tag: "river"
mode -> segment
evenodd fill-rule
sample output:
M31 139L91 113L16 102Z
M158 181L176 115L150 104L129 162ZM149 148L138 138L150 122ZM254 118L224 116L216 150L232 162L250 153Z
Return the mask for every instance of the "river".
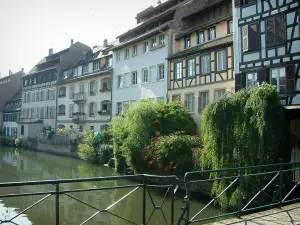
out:
M21 149L9 148L0 146L0 183L20 181L29 181L80 178L112 176L118 175L110 168L99 166L79 160L45 153ZM142 224L142 189L137 191L111 209L110 212L130 220L135 223L130 223L120 219L108 213L101 213L85 224L113 225ZM35 225L55 225L55 197L51 196L12 221L15 223L8 223L4 224ZM97 211L67 196L60 196L60 225L67 225L80 224L92 215ZM99 209L103 209L110 205L134 188L129 189L124 189L74 193L70 195ZM45 196L26 196L0 199L0 221L10 219L35 202ZM130 181L107 181L103 183L98 182L66 184L65 189L86 188L105 186L129 185L134 183ZM11 193L28 193L49 190L46 184L39 186L35 186L0 188L0 195ZM165 224L162 212L156 209L148 224L154 224L161 225ZM176 224L181 213L181 209L184 205L181 199L175 199L175 218ZM150 192L154 201L158 205L162 200L164 194L151 189ZM166 218L170 222L170 199L167 198L163 206L163 210ZM202 215L206 217L216 215L220 212L215 209L210 208ZM193 202L191 212L194 213L202 208L203 204L199 202ZM151 214L153 207L151 204L151 199L147 195L147 218Z

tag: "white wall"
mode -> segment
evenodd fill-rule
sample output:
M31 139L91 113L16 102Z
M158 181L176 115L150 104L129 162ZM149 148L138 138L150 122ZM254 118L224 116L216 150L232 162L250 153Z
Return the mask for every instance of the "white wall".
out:
M144 40L138 43L138 52L137 56L132 57L132 49L133 45L129 45L121 49L114 52L114 63L113 76L112 115L116 115L116 106L117 102L131 101L135 101L141 99L147 98L151 98L164 97L166 100L167 88L167 84L168 64L166 59L168 55L168 36L169 35L165 34L165 43L164 47L158 48L147 53L143 53ZM165 70L164 79L159 81L156 79L158 75L157 70L158 72L157 65L164 64ZM148 68L149 72L150 82L142 84L142 69ZM138 84L132 87L132 77L131 73L134 71L138 71ZM117 88L118 75L123 75L125 84L122 88ZM128 60L124 58L126 48L130 48L130 56ZM121 51L120 61L116 63L116 53ZM157 72L154 74L150 74L150 67L157 67L152 70ZM148 39L149 45L149 49L151 44L151 38ZM128 80L125 79L125 74L129 74ZM158 44L158 35L156 35ZM126 80L128 82L126 85Z

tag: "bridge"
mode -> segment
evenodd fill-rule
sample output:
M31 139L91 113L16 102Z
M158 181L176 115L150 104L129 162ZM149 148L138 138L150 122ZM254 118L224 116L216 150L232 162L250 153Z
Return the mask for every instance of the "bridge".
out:
M210 170L186 173L183 179L175 176L137 175L102 177L75 179L67 179L23 182L0 183L0 200L22 197L39 196L38 200L28 205L22 210L9 218L0 218L0 224L16 224L15 219L26 213L47 199L52 198L52 202L55 209L55 220L52 224L58 225L63 223L60 213L61 199L67 197L96 211L87 218L83 218L77 224L88 224L94 219L104 214L117 218L127 224L156 224L153 213L158 212L164 217L164 224L179 225L212 223L219 224L249 224L253 223L268 224L269 219L288 216L287 220L300 223L300 203L300 195L298 190L300 182L300 162L295 163L286 163L214 170ZM106 205L101 208L75 196L76 193L89 192L105 192L120 189L127 190L126 194L118 198L111 204ZM135 193L135 197L141 204L141 212L138 221L125 217L114 212L114 208L122 203ZM100 186L90 186L82 188L70 188L70 184L89 184L87 183L99 182ZM175 202L178 198L182 200L182 211L180 215L174 214ZM10 187L28 187L29 192L11 193ZM151 190L159 190L161 197L159 203L153 196ZM213 208L218 209L213 215L204 213ZM199 200L206 203L198 209L196 204ZM123 180L131 180L131 184L122 185ZM43 190L34 191L36 186L44 186ZM3 188L8 191L3 194ZM180 196L180 192L185 194ZM169 204L164 203L168 200Z

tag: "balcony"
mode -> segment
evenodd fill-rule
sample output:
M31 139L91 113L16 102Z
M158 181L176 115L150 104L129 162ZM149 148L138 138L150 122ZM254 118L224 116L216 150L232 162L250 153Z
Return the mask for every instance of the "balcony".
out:
M111 111L103 110L102 111L98 111L98 115L110 115L111 113Z
M86 121L86 117L85 113L76 112L78 113L73 113L73 120L72 118L73 123L77 124L84 123Z
M87 94L86 93L80 92L81 93L77 93L73 94L73 102L77 104L81 104L86 102L87 96L86 98Z

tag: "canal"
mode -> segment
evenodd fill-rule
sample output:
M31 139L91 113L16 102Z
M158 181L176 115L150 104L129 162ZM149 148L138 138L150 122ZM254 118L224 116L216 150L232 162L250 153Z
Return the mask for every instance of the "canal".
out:
M103 167L88 163L80 160L27 150L3 147L0 146L0 182L30 181L45 180L82 178L112 176L117 175L111 168ZM134 223L130 223L108 213L99 213L93 220L85 224L115 225L142 224L142 189L140 189L118 204L110 210L112 213L125 218L126 218ZM55 197L51 196L15 219L10 224L29 225L33 224L38 225L51 225L55 224ZM60 224L67 225L80 224L92 215L97 211L67 196L60 196ZM99 209L103 209L117 201L120 198L133 189L123 189L75 193L70 194L74 197ZM26 196L0 199L0 221L10 219L27 207L42 198L44 196ZM104 186L133 185L133 181L109 181L65 184L64 189L91 188ZM26 193L44 191L48 189L47 185L35 186L0 188L0 195L11 193ZM156 209L149 223L160 225L166 224L161 211ZM175 199L175 219L176 223L181 213L181 209L184 205L181 198ZM162 201L164 194L155 190L151 189L150 192L154 202L158 205ZM167 220L170 221L170 207L171 201L167 198L163 206L163 211ZM197 202L193 202L191 212L193 213L202 208L204 204ZM153 208L150 197L147 195L147 218L151 213ZM213 216L221 212L210 207L203 216Z

